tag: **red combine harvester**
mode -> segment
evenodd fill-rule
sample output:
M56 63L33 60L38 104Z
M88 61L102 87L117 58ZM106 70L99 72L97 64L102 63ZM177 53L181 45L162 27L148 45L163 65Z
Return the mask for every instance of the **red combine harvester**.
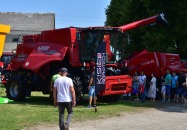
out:
M165 53L155 52L148 52L147 50L143 50L142 52L134 54L135 55L131 56L127 66L128 66L129 74L132 76L136 70L138 72L144 71L145 75L150 76L151 76L151 73L155 73L156 77L159 78L165 75L166 70L170 70L171 74L173 72L179 73L180 72L187 72L187 70L184 64L183 65L178 54Z
M118 54L120 47L119 45L123 44L127 38L125 32L132 29L142 26L158 22L159 23L166 23L163 13L155 16L135 22L123 26L117 27L96 27L80 28L74 27L59 29L43 31L37 35L27 35L23 37L23 44L18 44L15 57L11 60L11 67L13 70L10 79L6 85L6 89L7 95L10 99L16 100L20 100L24 99L26 95L27 87L24 79L27 73L31 73L33 81L32 84L32 91L41 91L45 94L50 94L50 81L52 76L56 70L62 67L67 67L69 71L69 75L73 80L76 93L77 99L79 99L81 95L87 93L87 86L91 68L95 66L96 55L96 51L104 42L106 45L106 65L105 71L106 77L105 88L99 92L99 96L109 96L117 97L122 94L131 92L132 88L132 78L128 75L124 75L123 70L125 68L124 64L117 62L120 61L120 57Z

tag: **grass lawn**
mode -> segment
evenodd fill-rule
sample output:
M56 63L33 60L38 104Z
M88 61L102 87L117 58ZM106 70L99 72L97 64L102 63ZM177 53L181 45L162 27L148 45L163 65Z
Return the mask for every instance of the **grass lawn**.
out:
M0 129L3 130L18 130L27 127L33 126L40 123L44 123L55 124L57 125L58 121L58 109L54 107L52 103L49 99L49 95L44 95L41 93L37 92L33 92L31 97L29 100L22 102L13 102L6 104L0 104ZM141 103L133 101L129 101L122 99L117 102L113 103L109 103L99 102L97 107L97 111L95 114L94 108L92 109L88 109L84 107L88 105L88 100L86 99L83 101L74 108L74 112L73 121L82 121L90 119L106 118L107 117L118 116L123 112L140 112L147 109L148 108L158 108L162 106L163 106L163 104L158 102L154 103L149 101L144 103ZM5 89L3 89L3 93L1 93L2 88L0 88L0 94L1 97L5 97L5 92L4 94Z

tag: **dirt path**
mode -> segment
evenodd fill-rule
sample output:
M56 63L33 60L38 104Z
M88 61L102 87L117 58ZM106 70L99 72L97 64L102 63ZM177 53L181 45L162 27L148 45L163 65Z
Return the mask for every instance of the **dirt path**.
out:
M138 130L142 130L140 129L147 130L187 130L187 122L186 124L187 118L187 107L183 107L178 105L179 106L174 106L161 109L154 109L152 108L140 113L132 113L134 114L125 113L117 117L114 117L106 119L101 119L83 122L76 122L72 124L71 123L70 130L105 130L103 129L110 130L121 130L125 129ZM59 130L58 126L47 125L40 125L33 128L27 129L23 129L26 130Z

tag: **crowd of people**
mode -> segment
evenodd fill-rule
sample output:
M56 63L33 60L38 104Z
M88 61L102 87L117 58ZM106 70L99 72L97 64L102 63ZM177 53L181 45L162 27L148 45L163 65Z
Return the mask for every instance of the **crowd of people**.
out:
M160 97L157 97L157 95L161 95L161 101L162 102L168 102L172 101L178 103L183 103L183 106L187 106L187 72L186 74L182 72L179 73L173 72L171 75L169 70L166 70L166 75L162 77L161 78L161 84L159 87L159 83L158 83L154 73L151 74L151 79L148 81L147 77L145 76L143 71L142 71L139 76L137 72L134 73L133 77L133 85L132 94L134 94L136 98L135 100L137 101L144 102L146 98L154 102L155 102L156 97L158 100Z
M133 84L132 94L134 94L136 98L135 99L136 101L140 101L142 104L147 98L155 103L158 93L161 95L161 101L164 102L168 102L172 101L178 103L183 103L183 106L187 106L187 72L185 75L182 71L178 74L177 75L174 71L171 75L169 69L168 71L167 69L165 77L161 77L161 86L158 86L157 79L154 73L151 74L151 78L149 80L146 76L143 71L142 71L139 76L137 72L135 72L132 78ZM75 92L72 79L67 77L67 72L68 74L67 68L62 68L60 69L59 69L57 74L55 74L52 78L51 84L51 88L50 88L53 92L54 106L58 106L59 114L59 126L61 130L68 129L70 124L73 113L73 111L72 107L76 105L76 99ZM95 72L93 67L88 87L89 92L88 94L89 98L89 102L87 108L91 108L92 106L92 97L94 97L94 106L96 109L96 102L97 98L95 94ZM64 121L64 110L67 109L68 113L66 121ZM28 73L26 80L30 83L30 78Z

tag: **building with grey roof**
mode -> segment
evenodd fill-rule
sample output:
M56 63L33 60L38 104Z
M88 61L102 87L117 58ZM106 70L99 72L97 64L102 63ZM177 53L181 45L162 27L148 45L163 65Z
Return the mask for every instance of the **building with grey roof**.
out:
M44 30L50 30L55 28L55 14L53 13L24 13L6 12L0 12L0 24L4 24L12 26L11 27L11 29L10 34L7 34L4 49L4 51L11 51L11 50L16 48L17 42L15 42L19 35L32 34L39 34Z

